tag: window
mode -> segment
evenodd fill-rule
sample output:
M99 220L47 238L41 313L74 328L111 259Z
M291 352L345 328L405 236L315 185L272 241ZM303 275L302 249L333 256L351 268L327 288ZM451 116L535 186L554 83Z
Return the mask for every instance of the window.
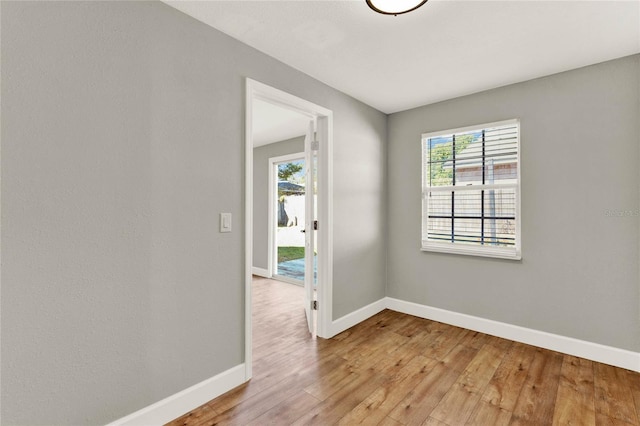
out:
M423 165L422 250L514 259L521 259L520 238L520 195L519 120L511 120L502 122L431 133L422 135Z

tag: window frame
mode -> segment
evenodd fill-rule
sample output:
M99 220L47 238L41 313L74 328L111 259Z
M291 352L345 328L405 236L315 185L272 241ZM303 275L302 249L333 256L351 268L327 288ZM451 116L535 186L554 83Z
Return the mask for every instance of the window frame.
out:
M521 123L518 118L495 122L480 124L451 129L422 133L421 138L421 173L422 177L421 184L422 191L421 210L421 251L446 253L516 260L522 260L521 220ZM516 167L517 183L499 183L462 186L454 186L430 187L428 183L426 158L428 153L427 140L431 138L442 137L475 131L481 131L490 128L516 125L517 142ZM429 193L450 191L459 192L473 190L477 191L485 189L515 189L515 245L511 247L470 244L431 240L425 237L429 222Z

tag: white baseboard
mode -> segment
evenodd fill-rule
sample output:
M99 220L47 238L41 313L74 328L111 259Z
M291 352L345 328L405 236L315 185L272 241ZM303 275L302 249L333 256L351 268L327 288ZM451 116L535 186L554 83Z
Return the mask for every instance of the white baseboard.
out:
M256 267L252 267L252 274L255 275L267 278L271 278L271 276L269 274L268 269Z
M158 425L165 424L179 417L245 382L245 365L241 364L215 376L168 397L162 400L115 421L106 426L143 425Z
M527 344L568 354L622 368L640 372L640 353L621 349L536 330L446 310L387 297L385 305L388 309L460 327Z
M338 319L332 322L329 337L332 337L346 330L380 312L386 308L386 298L383 298Z

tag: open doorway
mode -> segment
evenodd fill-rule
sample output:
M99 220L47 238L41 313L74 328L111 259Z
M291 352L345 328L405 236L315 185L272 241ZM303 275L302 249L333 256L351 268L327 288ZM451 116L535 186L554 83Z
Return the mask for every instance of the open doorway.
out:
M274 234L272 251L273 262L274 278L298 285L304 285L305 271L305 208L306 186L304 152L270 159L272 192L275 196L270 199L270 208L275 209L274 220L270 225Z
M278 246L277 227L265 228L274 230L268 238L266 263L258 264L261 255L257 252L266 246L256 243L256 236L265 230L258 223L265 215L255 211L257 188L267 181L272 183L270 191L274 200L278 198L278 179L267 179L254 173L254 165L264 162L257 161L258 151L254 142L262 137L256 129L256 123L264 119L256 108L267 107L274 111L297 114L306 125L304 136L289 135L289 139L278 138L278 142L286 142L290 144L302 144L302 148L291 154L304 152L304 177L297 177L298 182L285 181L304 187L304 214L298 211L287 215L286 228L295 228L289 234L296 232L304 237L304 299L302 305L306 315L309 330L312 334L317 329L318 337L329 337L331 325L332 246L331 225L331 173L332 113L327 109L247 78L246 131L246 170L247 174L246 185L246 315L245 366L247 379L251 378L252 334L252 308L251 299L252 273L270 278L277 278L284 271L279 266L277 249L268 249ZM269 223L276 224L278 217L278 205L274 202L267 210ZM289 187L288 193L280 196L288 196L290 203L300 205L301 201L293 202L294 192L296 187L289 185L279 185ZM300 241L295 242L283 247L299 247ZM278 176L278 169L272 168L272 174ZM273 116L267 120L271 125L275 121ZM297 248L297 252L294 256L298 257L301 251ZM269 156L276 159L278 154Z
M307 178L307 170L304 152L269 158L270 174L269 178L271 187L269 202L270 208L274 209L273 219L269 225L273 243L271 247L273 264L273 278L298 285L304 285L306 270L306 235L307 231L305 222L306 212L306 195L312 196L314 209L313 215L314 229L317 222L317 187L315 173L311 182ZM317 274L317 238L313 238L313 285L316 286Z
M303 286L305 291L299 302L306 315L309 332L315 338L317 299L316 285L317 221L317 149L313 147L317 139L316 118L258 99L252 104L254 152L253 167L254 172L253 237L253 269L255 275L259 252L267 250L270 263L265 277ZM268 215L268 247L259 236L265 233L260 229ZM266 206L262 201L259 194L264 191L265 184L268 185L269 200ZM269 164L267 180L262 166L267 156ZM303 152L271 157L276 153L296 151Z

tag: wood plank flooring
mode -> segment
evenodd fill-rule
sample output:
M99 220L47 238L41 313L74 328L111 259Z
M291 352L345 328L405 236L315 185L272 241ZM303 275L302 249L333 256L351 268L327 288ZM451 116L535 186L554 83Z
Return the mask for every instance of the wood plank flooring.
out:
M430 425L437 426L482 425L594 425L640 426L640 374L575 357L387 310L330 339L311 339L307 331L302 303L302 287L254 277L253 301L254 375L251 381L174 420L168 425L356 425Z

